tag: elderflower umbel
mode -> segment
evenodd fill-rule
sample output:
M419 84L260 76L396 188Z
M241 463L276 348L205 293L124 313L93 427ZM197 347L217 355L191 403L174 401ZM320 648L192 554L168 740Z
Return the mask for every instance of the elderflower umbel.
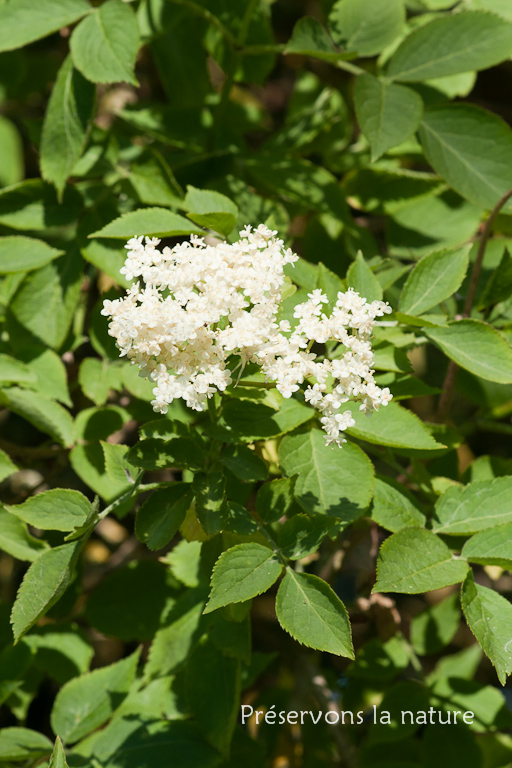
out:
M375 319L392 311L388 304L378 301L368 302L352 289L338 293L336 303L328 314L328 298L318 288L308 294L308 300L295 306L296 326L278 318L285 282L284 267L299 259L271 230L261 224L258 228L244 227L236 243L206 244L202 238L192 235L190 241L158 250L159 239L134 237L127 244L128 253L122 272L128 280L137 280L123 298L104 302L102 314L110 318L109 334L115 338L121 354L127 356L154 384L152 405L155 411L164 413L175 398L182 398L191 409L205 410L208 399L232 383L234 371L228 368L228 358L234 355L241 357L237 367L254 362L285 398L290 398L306 381L305 400L319 410L327 444L345 442L340 433L355 424L350 410L341 409L350 400L359 401L361 411L369 413L392 400L389 388L378 388L373 379L373 355L370 339ZM319 360L310 350L313 343L325 344L330 339L343 344L344 352L333 359Z

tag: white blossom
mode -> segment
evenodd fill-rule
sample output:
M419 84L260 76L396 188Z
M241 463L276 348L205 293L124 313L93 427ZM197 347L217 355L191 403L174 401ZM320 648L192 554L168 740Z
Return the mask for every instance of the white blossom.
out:
M182 398L189 407L198 411L205 410L208 399L236 381L235 370L250 362L255 363L285 398L290 398L305 383L304 399L320 412L327 443L343 444L343 431L355 424L351 411L342 408L350 400L359 402L361 411L369 413L388 403L392 397L388 388L380 389L374 381L371 335L376 318L392 311L389 305L379 301L369 302L352 289L338 293L334 306L329 313L327 296L318 288L308 294L308 299L294 308L295 327L279 317L285 283L284 267L298 259L268 227L261 225L256 228L244 227L236 243L206 244L202 238L192 235L190 240L160 251L158 238L133 237L126 245L128 252L122 272L128 280L136 280L123 298L104 302L102 314L110 318L109 332L115 339L120 352L140 368L140 373L154 382L152 405L155 411L165 413L175 398ZM319 358L311 349L313 343L324 344L331 339L339 343L333 360ZM240 358L238 364L232 365L233 355Z

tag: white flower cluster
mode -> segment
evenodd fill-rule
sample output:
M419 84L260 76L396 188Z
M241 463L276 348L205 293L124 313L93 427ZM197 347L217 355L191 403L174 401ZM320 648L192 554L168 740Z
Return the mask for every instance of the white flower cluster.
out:
M306 380L305 399L320 412L327 443L343 443L341 433L355 423L350 410L342 411L342 405L350 400L360 401L360 410L369 413L392 400L389 389L380 389L373 380L373 355L370 340L375 318L391 311L388 304L378 301L369 303L352 289L339 293L331 313L327 315L327 297L318 289L307 295L309 300L296 306L294 316L298 321L293 329L288 321L278 319L285 284L284 267L298 259L271 230L261 224L255 229L248 227L241 231L239 242L210 245L196 235L175 247L158 250L159 239L137 237L129 240L127 260L121 271L128 280L138 279L123 298L104 302L103 315L110 317L109 334L115 338L120 351L141 368L141 374L155 381L153 409L164 414L174 398L182 398L191 409L204 410L209 398L232 383L235 370L250 361L259 365L267 381L273 381L283 396L289 398ZM320 361L310 350L314 342L321 344L334 339L344 346L344 354ZM228 368L228 358L238 355L241 360L233 371Z

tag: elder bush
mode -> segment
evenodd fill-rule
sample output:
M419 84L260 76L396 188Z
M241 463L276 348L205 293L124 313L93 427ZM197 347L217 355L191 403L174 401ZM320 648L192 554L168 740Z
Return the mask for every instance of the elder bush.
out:
M508 124L512 14L505 0L315 0L305 3L282 0L6 0L0 4L0 481L0 765L109 768L313 766L506 768L512 761L509 675L512 670L512 466L510 455L512 384L512 132Z

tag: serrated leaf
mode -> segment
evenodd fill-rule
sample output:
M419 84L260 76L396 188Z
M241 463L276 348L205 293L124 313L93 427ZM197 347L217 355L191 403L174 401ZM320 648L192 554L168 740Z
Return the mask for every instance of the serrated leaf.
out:
M196 472L192 484L195 503L195 513L204 532L209 535L221 532L227 520L228 508L226 490L226 477L222 472L216 471Z
M108 0L95 9L76 27L71 36L70 47L74 65L90 81L100 83L108 83L124 81L138 86L134 73L134 67L139 45L139 32L135 13L129 5L121 0Z
M437 589L460 582L464 579L468 569L467 561L455 558L446 544L432 532L418 528L408 528L395 533L384 542L380 549L377 568L377 581L372 592L392 592L414 594Z
M74 438L74 425L71 417L67 410L57 403L36 393L13 387L2 392L1 397L7 407L15 413L26 419L40 430L48 434L58 442L67 447L73 444Z
M43 734L26 728L18 727L8 727L0 729L0 761L5 762L15 761L20 762L29 760L33 761L50 754L53 746L51 741Z
M192 648L202 635L200 623L205 601L204 588L187 591L179 598L166 617L163 627L158 630L151 645L144 673L146 679L156 678L176 671L188 657Z
M255 482L265 480L268 475L268 468L264 461L253 451L244 445L230 444L225 447L220 457L222 464L228 468L236 477L245 482Z
M184 520L186 513L192 502L192 492L188 483L176 483L172 486L154 491L138 510L136 518L135 531L138 539L147 545L149 549L155 550L161 549L167 545L177 532Z
M404 528L415 527L424 527L426 519L422 512L413 503L403 486L389 478L377 477L375 483L375 488L371 516L379 525L392 532L396 532Z
M39 179L29 179L0 191L0 223L18 230L39 230L43 231L53 226L62 226L74 222L82 211L83 201L79 192L73 187L67 187L63 195L62 204L58 202L55 188Z
M382 300L383 293L382 288L377 278L366 262L361 252L358 252L356 259L350 266L347 272L347 279L348 285L356 291L369 302L376 300Z
M451 359L461 367L484 379L503 384L512 383L512 348L506 339L493 327L483 322L473 319L464 319L450 323L447 327L430 328L425 330L425 335L430 339Z
M0 186L9 186L21 182L25 176L23 144L21 138L19 130L13 122L4 116L0 116Z
M39 529L46 530L73 531L75 527L82 525L88 517L91 505L87 498L79 491L61 488L44 491L30 497L21 504L7 506L9 512L25 522Z
M428 450L436 450L444 448L444 445L436 441L418 417L411 411L392 402L369 417L361 417L358 410L358 404L348 403L343 407L351 411L356 419L356 425L347 430L348 434L374 444L393 447L403 451Z
M279 411L264 404L238 400L229 400L224 406L220 423L228 429L233 439L248 442L275 437L293 430L297 427L313 418L314 412L310 407L292 398L288 399L280 398Z
M62 194L66 182L83 151L89 124L92 117L95 95L95 88L73 67L71 57L68 56L59 70L48 104L42 130L40 153L41 172L44 179L54 184L59 194Z
M95 358L84 358L80 365L78 376L79 383L84 394L97 405L102 405L107 401L110 389L111 379L108 362Z
M0 482L14 473L18 471L18 467L14 464L10 458L7 453L0 449Z
M149 438L140 442L130 450L127 457L129 462L135 466L147 470L165 469L171 467L195 469L203 469L206 459L200 445L189 437L176 437L168 441L157 438Z
M452 640L459 627L461 618L458 594L454 594L439 603L429 606L414 617L410 626L411 642L416 653L421 655L437 653Z
M512 53L512 25L489 13L475 11L446 15L416 29L403 41L391 59L388 69L388 76L394 79L409 82L426 80L474 70L487 69L510 57Z
M271 587L281 573L282 566L272 549L256 543L244 543L231 548L222 554L215 565L212 574L210 598L203 613L209 613L223 606L248 600L264 592Z
M0 507L0 549L14 557L22 561L34 562L39 555L49 547L45 542L30 535L23 521L19 519L4 508Z
M82 283L82 259L78 251L69 251L68 253L27 276L11 304L11 311L19 323L47 346L57 349L63 344L72 322ZM45 312L41 314L40 307L45 306Z
M66 757L62 742L59 736L57 736L54 749L51 756L48 764L48 768L68 768L68 764L66 760Z
M30 0L4 0L0 6L0 51L6 51L22 47L33 41L46 36L62 28L75 22L80 18L90 12L90 7L86 0L40 0L35 4Z
M504 525L497 525L487 530L481 531L470 538L465 543L461 553L469 562L485 565L496 565L512 571L512 522Z
M401 293L400 302L400 310L409 315L418 316L445 300L455 293L460 286L466 274L471 244L457 250L445 249L428 254L421 259L409 275Z
M126 239L141 235L163 237L183 235L202 231L198 227L185 218L163 208L151 207L136 210L122 215L96 232L92 233L89 237L96 237Z
M443 493L436 503L435 513L432 523L433 530L442 534L459 535L465 535L470 534L512 521L512 509L510 505L510 501L512 490L512 477L507 476L485 481L474 482L464 486L454 486Z
M501 684L505 685L507 677L512 671L512 604L501 595L493 590L475 583L471 570L462 586L461 599L463 611L469 626L483 650L494 666Z
M193 221L201 226L209 228L221 233L227 236L234 228L238 214L238 208L229 198L217 192L209 190L201 190L189 185L187 188L187 193L183 205L188 211L187 216Z
M0 274L5 274L28 271L42 267L63 254L63 251L55 249L43 241L33 238L14 235L10 236L0 237Z
M21 358L36 378L36 383L35 388L39 394L56 400L68 406L72 405L68 389L67 374L66 368L62 360L56 352L50 349L39 348L35 349L28 348L19 352Z
M368 458L358 446L347 442L342 448L332 450L326 446L323 432L315 429L304 431L298 431L284 438L279 449L279 460L285 474L289 476L299 474L295 486L295 495L299 504L308 514L317 513L326 514L336 518L345 523L349 523L361 516L370 503L373 492L374 482L373 466Z
M199 643L193 651L187 664L186 673L187 698L196 721L206 740L224 755L228 755L237 718L240 694L240 662L220 652L211 641L207 640ZM218 702L215 707L210 706L213 698Z
M327 534L335 528L335 520L324 515L318 515L308 516L304 514L297 514L285 522L279 530L279 545L284 557L293 560L304 558L316 551Z
M5 383L18 383L28 385L34 385L37 381L37 377L33 372L26 364L19 360L6 354L0 353L0 382Z
M370 144L372 155L372 161L379 159L386 151L402 143L412 135L418 128L423 111L423 103L420 97L416 92L409 88L380 80L367 73L357 78L354 94L357 118L362 131Z
M120 661L73 679L61 688L55 700L51 715L51 722L54 732L59 734L66 743L76 742L101 725L112 715L126 697L135 677L140 652L138 650L130 656Z
M478 301L478 309L480 310L506 300L512 296L512 258L507 248L505 248L502 258L498 266L492 273L487 284Z
M327 583L314 575L303 573L296 573L288 567L286 574L279 588L276 600L276 613L280 624L294 639L308 647L353 659L354 657L349 619L344 605Z
M394 41L400 34L405 24L405 12L402 0L387 0L383 2L376 3L372 0L339 0L334 4L329 17L329 25L335 42L342 44L350 51L356 51L359 56L372 56L380 52Z
M44 552L32 563L25 575L12 608L11 620L15 643L57 602L71 582L75 563L82 546L82 542L74 542L59 546Z
M341 59L352 58L353 54L337 50L324 26L314 19L306 16L299 19L295 25L290 39L286 46L285 51L286 54L297 54L309 56L333 63Z
M512 130L501 118L476 106L465 104L450 104L431 108L425 111L419 130L420 141L427 159L437 173L441 176L461 195L477 205L490 210L512 186ZM509 203L503 210L511 210Z
M260 518L269 523L275 522L285 515L292 504L294 499L294 490L296 479L296 475L289 478L278 478L262 485L258 490L255 501L255 509Z

